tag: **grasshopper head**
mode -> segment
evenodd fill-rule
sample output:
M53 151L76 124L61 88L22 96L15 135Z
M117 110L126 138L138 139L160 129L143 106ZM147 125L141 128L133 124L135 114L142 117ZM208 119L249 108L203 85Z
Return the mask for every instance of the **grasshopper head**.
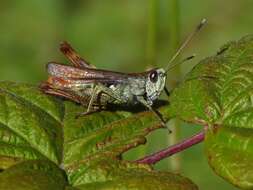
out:
M164 69L160 68L161 69L154 69L149 72L147 77L146 88L146 96L147 100L150 104L159 97L161 93L164 88L166 79L166 73Z

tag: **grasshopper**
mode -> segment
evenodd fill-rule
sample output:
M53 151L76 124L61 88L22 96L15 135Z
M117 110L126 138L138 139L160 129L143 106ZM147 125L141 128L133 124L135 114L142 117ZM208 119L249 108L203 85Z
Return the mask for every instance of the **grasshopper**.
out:
M61 43L60 50L66 57L72 65L67 65L51 62L47 64L47 71L49 74L48 80L41 85L41 88L45 93L66 98L78 103L87 107L87 111L80 115L86 115L99 110L109 104L133 105L138 104L142 104L156 115L163 125L166 126L166 122L158 111L152 107L154 101L158 99L163 90L169 97L169 92L165 86L167 73L171 69L175 66L194 57L191 56L178 63L172 64L176 59L180 53L202 27L207 20L203 19L193 32L192 32L170 60L167 68L156 68L145 72L137 73L125 73L99 69L96 68L84 59L66 42Z

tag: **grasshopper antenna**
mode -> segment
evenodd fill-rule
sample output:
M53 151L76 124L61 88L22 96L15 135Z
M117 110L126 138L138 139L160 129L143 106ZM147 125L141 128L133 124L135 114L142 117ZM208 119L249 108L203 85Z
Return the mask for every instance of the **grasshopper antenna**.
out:
M200 31L207 21L206 19L202 19L198 26L196 28L187 38L184 42L179 48L174 55L169 61L168 65L165 70L165 72L167 72L171 69L175 67L177 65L182 64L182 63L191 59L196 56L194 55L193 55L189 57L188 57L181 61L171 65L171 63L173 63L180 54L182 51L189 43L199 31Z

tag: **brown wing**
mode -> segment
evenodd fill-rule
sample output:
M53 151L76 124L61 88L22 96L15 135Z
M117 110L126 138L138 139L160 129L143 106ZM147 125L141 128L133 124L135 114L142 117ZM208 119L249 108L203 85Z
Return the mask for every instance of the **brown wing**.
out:
M81 57L71 46L70 44L65 41L60 44L60 50L67 58L68 59L69 59L73 66L80 68L94 68L96 67L92 65L87 61L82 58Z
M71 66L61 64L57 63L49 63L47 66L47 70L50 75L59 78L63 78L68 79L73 81L88 82L100 82L119 83L126 82L126 80L132 75L123 73L109 71L97 69L85 68L78 68Z

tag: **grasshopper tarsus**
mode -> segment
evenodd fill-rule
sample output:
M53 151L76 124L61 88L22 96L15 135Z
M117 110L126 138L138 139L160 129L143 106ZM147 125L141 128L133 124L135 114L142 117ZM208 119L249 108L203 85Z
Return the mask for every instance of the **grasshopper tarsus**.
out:
M172 134L172 130L170 130L167 126L168 134Z
M166 121L162 120L164 121L161 121L162 128L166 129L167 131L168 129L168 134L171 134L172 133L172 129L171 131L168 126Z
M89 114L97 113L101 111L101 109L95 109L97 110L88 111L80 113L78 113L75 117L75 119L77 119L81 117L91 115Z

